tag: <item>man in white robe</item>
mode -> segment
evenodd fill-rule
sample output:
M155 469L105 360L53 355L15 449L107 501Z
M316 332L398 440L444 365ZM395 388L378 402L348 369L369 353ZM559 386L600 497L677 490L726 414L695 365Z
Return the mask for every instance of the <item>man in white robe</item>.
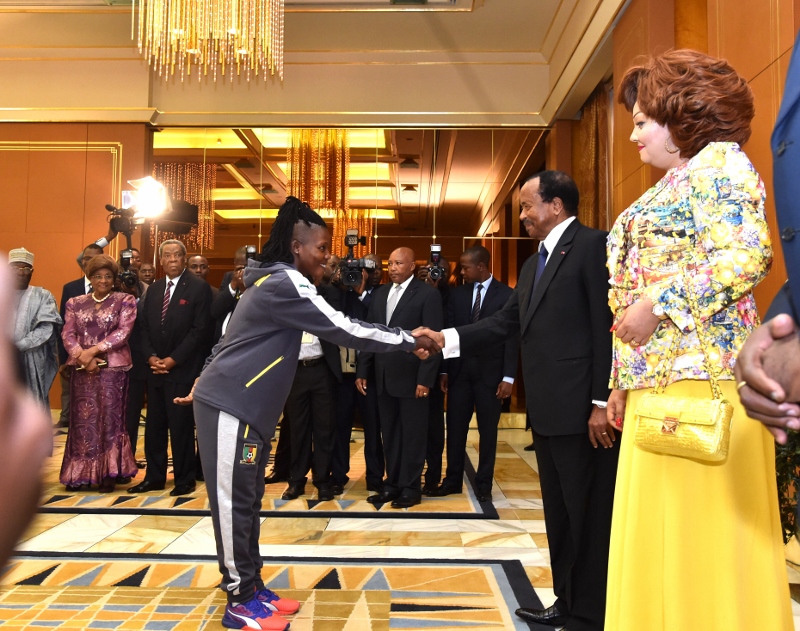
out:
M56 342L62 322L54 296L46 289L30 285L33 271L34 254L22 248L9 251L9 266L16 281L16 314L13 333L14 342L21 356L22 372L27 386L36 398L49 408L49 391L58 370Z

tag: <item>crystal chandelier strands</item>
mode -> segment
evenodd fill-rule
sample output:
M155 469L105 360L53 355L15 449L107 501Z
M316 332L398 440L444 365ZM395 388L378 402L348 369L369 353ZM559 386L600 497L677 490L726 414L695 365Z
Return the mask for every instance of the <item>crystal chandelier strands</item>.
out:
M177 72L182 79L189 74L193 65L197 66L198 75L208 76L210 68L215 81L218 67L223 76L234 67L238 76L244 71L249 81L251 76L277 75L283 81L283 68L284 0L139 0L138 25L138 48L161 77L172 76Z

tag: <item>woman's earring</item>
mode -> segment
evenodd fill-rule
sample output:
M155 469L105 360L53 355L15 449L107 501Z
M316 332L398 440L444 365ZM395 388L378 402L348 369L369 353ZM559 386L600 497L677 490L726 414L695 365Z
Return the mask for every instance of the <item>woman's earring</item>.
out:
M670 139L666 137L664 145L667 152L671 154L675 154L679 152L679 148L676 147L674 150L671 150L668 145Z

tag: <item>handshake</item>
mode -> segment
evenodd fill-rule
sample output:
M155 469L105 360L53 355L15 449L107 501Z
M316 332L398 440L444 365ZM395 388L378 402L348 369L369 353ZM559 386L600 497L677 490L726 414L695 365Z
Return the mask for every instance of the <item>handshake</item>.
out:
M416 340L416 345L413 352L419 359L424 360L431 356L440 353L445 344L444 336L442 332L434 331L426 327L419 327L411 332Z

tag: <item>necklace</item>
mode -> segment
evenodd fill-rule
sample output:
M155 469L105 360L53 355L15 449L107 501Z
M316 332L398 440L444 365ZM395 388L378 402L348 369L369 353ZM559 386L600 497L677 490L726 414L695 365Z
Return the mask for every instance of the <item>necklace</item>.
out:
M96 298L94 292L92 292L91 296L96 303L101 303L108 299L111 295L112 292L110 292L100 299Z

